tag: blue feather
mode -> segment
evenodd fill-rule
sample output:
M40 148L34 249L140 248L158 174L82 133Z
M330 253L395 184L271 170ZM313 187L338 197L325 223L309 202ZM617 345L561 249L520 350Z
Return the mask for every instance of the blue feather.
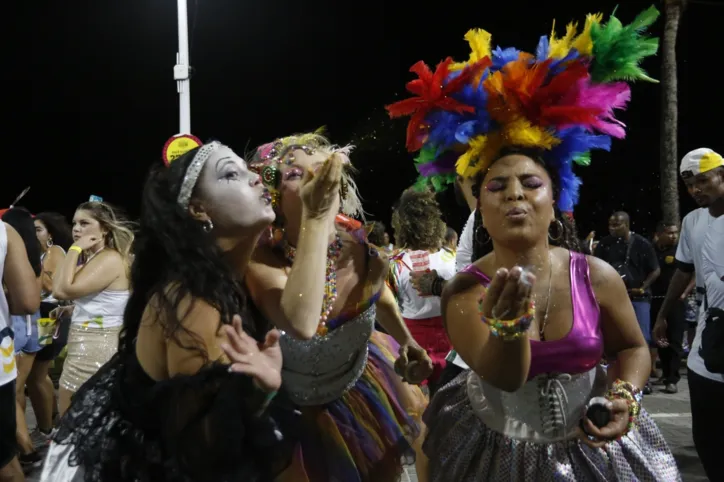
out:
M548 77L549 79L553 76L557 75L563 72L567 68L567 63L576 59L580 57L580 54L577 49L572 48L565 57L555 60L551 62L550 69Z
M504 67L507 63L518 60L520 53L520 51L512 47L502 49L498 46L492 53L491 57L492 63L492 67L495 71Z
M454 112L437 110L433 112L426 117L426 123L430 126L427 143L437 146L443 150L450 148L457 143L456 134L458 127L466 120L463 115Z
M573 172L570 164L564 164L559 171L559 184L560 188L559 197L557 201L557 205L560 211L565 212L572 212L579 201L581 181Z
M538 43L536 50L536 61L541 62L545 61L548 57L549 53L549 40L547 36L541 36Z
M560 188L559 198L556 203L561 211L572 211L578 200L581 181L573 172L574 159L582 154L595 149L610 151L611 143L611 136L592 134L583 127L579 126L574 126L558 130L557 137L561 140L559 144L544 154L544 159L549 170L557 174Z

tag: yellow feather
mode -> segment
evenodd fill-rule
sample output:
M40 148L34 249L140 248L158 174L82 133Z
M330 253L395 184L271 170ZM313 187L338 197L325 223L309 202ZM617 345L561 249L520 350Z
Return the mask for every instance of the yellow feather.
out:
M505 125L503 134L505 138L505 143L508 145L539 148L549 150L553 147L562 142L546 129L531 124L527 119L520 117Z
M500 132L496 131L491 133L486 136L479 136L471 139L468 145L468 150L463 153L458 159L456 166L456 172L461 176L465 178L472 178L489 167L492 160L496 158L503 144L503 138Z
M555 33L555 21L554 23L552 32L549 41L549 58L558 59L563 58L569 53L572 42L577 33L577 23L573 22L568 24L566 28L566 35L560 39L557 39Z
M477 137L470 139L467 150L460 156L456 162L456 171L460 176L467 177L472 177L469 172L475 170L475 163L486 144L486 136L477 136Z
M450 70L453 71L461 70L468 65L476 62L492 54L490 46L492 37L490 33L482 29L471 29L466 34L464 38L469 44L471 51L468 61L454 63L450 66Z
M599 24L603 19L603 15L599 13L587 15L584 28L580 35L572 42L571 47L577 50L582 55L590 56L593 48L593 43L590 34L592 24Z

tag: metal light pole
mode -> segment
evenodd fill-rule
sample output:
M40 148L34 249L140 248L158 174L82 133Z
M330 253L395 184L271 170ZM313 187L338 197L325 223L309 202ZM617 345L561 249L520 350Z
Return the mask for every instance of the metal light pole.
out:
M174 78L177 82L177 90L179 94L180 129L178 134L191 134L190 88L190 80L188 25L187 0L177 0L178 20L178 32L179 44L177 56L177 62L174 68Z

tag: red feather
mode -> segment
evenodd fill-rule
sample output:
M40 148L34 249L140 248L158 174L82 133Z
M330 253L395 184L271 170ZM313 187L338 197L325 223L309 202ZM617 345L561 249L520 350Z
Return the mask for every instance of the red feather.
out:
M487 86L490 93L495 93L488 102L495 119L499 116L503 120L508 120L518 112L535 125L561 127L573 124L581 124L593 126L602 112L599 107L579 104L577 95L571 95L572 91L580 90L581 80L589 77L587 65L582 61L571 62L565 70L555 75L550 74L551 59L538 63L533 63L528 59L522 58L505 66Z
M539 88L533 97L530 107L535 116L534 122L544 126L551 125L559 127L574 124L592 125L601 112L600 108L582 106L572 102L570 94L572 90L577 90L581 80L589 76L587 67L583 61L577 61L572 63L562 72L552 77L548 84Z
M391 118L406 116L411 116L408 125L406 147L411 152L419 150L423 145L428 126L425 123L425 118L432 109L439 109L461 113L466 112L474 112L474 107L461 103L450 96L458 91L474 77L492 64L491 59L487 57L464 68L456 78L445 84L446 80L450 74L449 68L453 61L450 57L438 64L434 73L423 61L418 62L411 67L410 71L418 75L418 79L408 82L407 90L416 96L385 106Z

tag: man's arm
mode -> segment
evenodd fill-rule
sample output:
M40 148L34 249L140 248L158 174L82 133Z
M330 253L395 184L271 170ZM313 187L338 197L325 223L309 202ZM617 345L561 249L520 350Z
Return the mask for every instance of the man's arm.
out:
M663 324L665 327L666 320L676 302L680 300L691 283L695 283L695 275L694 271L695 267L690 238L692 229L693 211L685 217L682 223L680 237L675 257L676 259L677 269L669 285L666 296L657 315L656 324Z
M661 272L655 250L652 244L643 238L644 244L644 253L646 266L649 274L643 282L641 288L643 292L647 291L660 275Z
M659 319L666 319L676 302L681 300L682 295L693 278L694 274L693 272L687 272L683 271L678 267L672 278L668 288L667 293L657 316L657 324Z
M689 226L690 215L686 216L682 224L681 234L676 255L677 268L669 284L666 295L663 301L660 309L656 316L656 320L653 331L654 337L659 340L666 340L667 319L676 302L679 302L690 284L694 279L694 266L689 237L691 228Z

